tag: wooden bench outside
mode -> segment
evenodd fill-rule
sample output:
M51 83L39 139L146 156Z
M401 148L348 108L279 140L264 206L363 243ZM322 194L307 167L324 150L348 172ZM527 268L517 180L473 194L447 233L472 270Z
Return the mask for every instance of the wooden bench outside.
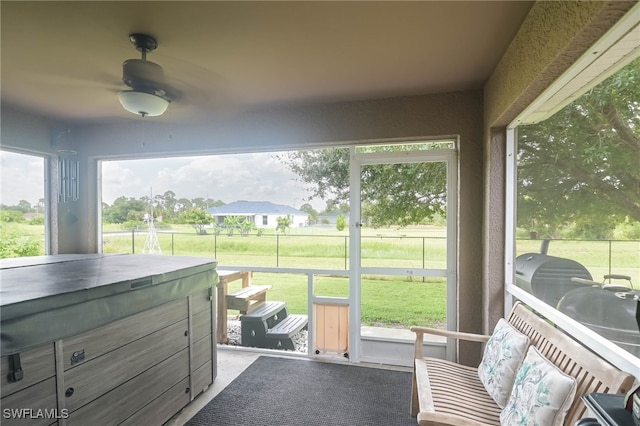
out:
M240 311L241 314L245 314L266 300L266 293L272 287L269 285L250 285L250 286L242 288L234 292L226 294L227 309L234 309Z
M227 328L227 311L226 296L229 283L238 280L242 280L242 287L245 288L251 284L252 272L250 271L232 271L225 270L221 271L218 271L219 281L217 285L217 343L228 343Z
M423 356L424 333L477 342L487 342L490 336L448 331L421 327L413 327L410 329L416 333L411 415L416 416L419 425L441 425L474 426L500 425L500 408L486 391L478 376L477 368L465 366L452 362ZM530 338L530 344L535 346L544 356L565 373L575 378L577 386L576 395L564 421L564 426L573 426L575 422L586 415L586 407L580 397L591 392L610 393L625 393L630 389L635 380L634 376L618 369L527 308L519 301L514 307L508 318L508 323Z

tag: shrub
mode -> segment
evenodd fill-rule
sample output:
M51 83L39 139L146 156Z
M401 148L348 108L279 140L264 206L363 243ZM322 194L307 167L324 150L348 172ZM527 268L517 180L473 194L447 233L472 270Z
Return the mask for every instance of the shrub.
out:
M10 235L8 236L4 236L0 241L0 258L24 257L29 256L37 256L42 254L39 241L36 237L22 237L14 235Z
M9 223L13 222L17 223L21 223L25 222L22 212L17 210L7 209L0 209L0 221L3 222Z
M45 221L45 220L44 216L37 216L28 221L30 225L44 225Z
M625 223L618 225L614 231L614 239L633 240L640 240L640 221L631 221L627 220Z

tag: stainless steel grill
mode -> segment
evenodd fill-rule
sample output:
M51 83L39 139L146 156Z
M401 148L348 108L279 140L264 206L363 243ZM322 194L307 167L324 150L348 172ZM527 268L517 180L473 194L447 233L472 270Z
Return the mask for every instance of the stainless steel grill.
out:
M559 302L557 308L562 312L635 355L640 357L640 292L629 289L615 288L587 287L567 293Z
M516 285L556 308L560 299L568 292L577 288L584 288L585 284L572 281L574 277L592 280L592 276L584 266L574 260L556 257L541 253L527 253L516 257Z

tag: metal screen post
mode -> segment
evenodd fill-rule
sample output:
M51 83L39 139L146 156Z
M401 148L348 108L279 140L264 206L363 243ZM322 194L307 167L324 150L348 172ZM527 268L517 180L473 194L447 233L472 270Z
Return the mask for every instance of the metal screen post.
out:
M344 257L344 267L346 271L348 268L347 262L348 256L348 237L345 236L344 239L345 240L344 249L345 256Z

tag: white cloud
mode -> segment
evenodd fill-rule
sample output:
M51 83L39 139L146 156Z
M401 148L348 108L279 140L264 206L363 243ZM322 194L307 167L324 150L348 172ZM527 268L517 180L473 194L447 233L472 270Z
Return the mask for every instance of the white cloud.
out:
M177 198L208 198L228 203L239 200L266 201L298 207L305 203L309 195L300 183L296 181L296 175L287 169L278 159L267 153L252 153L254 154L189 157L158 159L114 161L103 161L102 166L102 200L111 205L115 199L121 196L138 198L145 196L160 194L172 189ZM16 205L20 200L25 199L33 204L44 197L44 159L37 157L0 151L0 162L2 166L1 196L0 201L7 205ZM315 200L310 203L318 210L325 208L325 201Z
M296 176L271 154L255 153L251 154L156 159L112 162L112 167L108 168L103 167L103 198L105 202L112 203L114 199L121 195L138 197L148 195L151 187L154 194L161 194L168 190L172 190L178 198L209 198L227 203L239 200L266 201L298 207L303 204L309 195L296 180ZM324 208L324 202L319 200L311 203L317 209ZM112 178L111 173L119 175Z
M0 177L0 203L9 206L13 206L18 204L20 200L26 200L33 206L37 205L39 199L44 198L45 189L44 172L44 159L41 157L20 154L4 151L0 151L0 165L1 170Z
M140 176L136 176L135 172L129 168L125 167L117 162L104 162L102 166L102 196L104 201L111 203L117 198L121 196L132 197L138 198L140 191L144 184L143 180Z

